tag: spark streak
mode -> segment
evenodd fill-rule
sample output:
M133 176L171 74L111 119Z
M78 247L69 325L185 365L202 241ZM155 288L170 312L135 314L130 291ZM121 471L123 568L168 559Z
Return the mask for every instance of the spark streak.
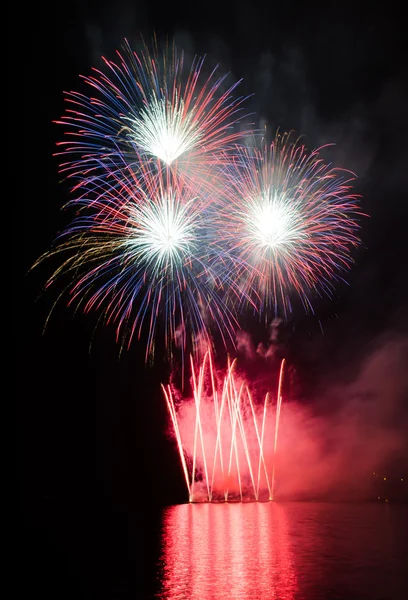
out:
M244 382L239 383L235 373L236 361L230 362L223 380L220 385L222 390L218 401L217 381L210 352L206 352L197 374L191 357L193 396L193 419L186 417L185 399L179 404L176 400L171 386L162 386L171 418L190 502L199 501L210 501L251 500L274 499L277 450L285 360L281 362L278 386L276 407L271 406L270 393L266 395L261 407L255 405L250 392ZM272 447L270 441L273 437Z
M104 66L102 70L94 68L93 75L82 77L92 92L88 95L74 91L66 92L67 111L58 122L66 128L66 141L59 143L64 159L60 171L77 180L79 186L86 186L93 177L106 176L105 165L109 165L110 171L120 172L124 163L137 172L141 159L146 166L151 160L160 167L171 167L185 178L207 182L208 174L206 167L213 166L233 143L237 143L245 133L237 130L236 125L243 118L242 107L245 98L233 95L240 82L226 84L228 75L217 75L217 67L204 76L205 57L194 57L190 66L186 65L183 52L179 52L175 46L160 49L155 41L151 49L145 44L136 53L126 40L122 51L117 51L117 62L103 58Z
M313 298L322 294L333 296L335 280L341 279L352 263L352 249L358 246L358 218L361 213L358 207L357 196L351 192L351 183L355 177L352 173L331 167L320 158L321 148L310 152L297 140L293 141L290 134L277 135L270 146L263 144L262 149L237 148L230 163L223 167L225 180L224 187L225 201L219 208L219 226L223 231L220 242L223 252L231 261L231 268L240 282L243 304L251 298L260 311L286 315L291 312L293 295L298 295L306 310L313 310Z

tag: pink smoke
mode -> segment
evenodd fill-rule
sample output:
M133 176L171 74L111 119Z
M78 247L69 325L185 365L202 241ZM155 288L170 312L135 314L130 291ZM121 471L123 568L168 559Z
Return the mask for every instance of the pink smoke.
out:
M244 493L244 497L253 499L254 489L258 490L259 499L267 499L270 495L270 484L273 468L276 476L276 499L328 496L339 499L352 499L364 496L369 492L373 473L381 471L390 460L403 451L408 427L408 416L403 404L408 395L407 361L408 355L408 340L403 337L381 336L361 360L353 380L343 384L327 385L319 397L307 402L303 400L295 401L288 397L283 398L276 454L274 450L277 394L277 382L271 382L271 391L265 405L265 397L258 397L256 387L235 369L233 386L237 393L243 389L240 402L241 424L231 418L225 407L224 418L221 425L214 406L214 389L219 413L226 372L222 370L204 373L200 385L196 376L196 398L181 398L176 395L177 420L186 463L191 473L193 462L195 471L194 499L205 498L210 484L216 498L222 498L226 486L230 499ZM237 338L238 349L248 358L255 359L254 347L249 336L241 332ZM272 328L270 347L277 343L276 331ZM199 397L200 426L197 430L197 393ZM259 439L263 430L262 445ZM286 378L291 374L288 368Z

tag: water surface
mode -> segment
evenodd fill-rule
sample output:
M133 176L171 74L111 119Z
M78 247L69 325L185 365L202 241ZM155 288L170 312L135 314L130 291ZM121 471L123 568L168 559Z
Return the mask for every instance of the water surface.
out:
M161 551L158 567L160 586L158 598L173 600L245 600L294 599L408 600L407 576L408 568L408 506L377 504L296 503L221 503L217 504L188 504L169 507L164 510L162 518Z

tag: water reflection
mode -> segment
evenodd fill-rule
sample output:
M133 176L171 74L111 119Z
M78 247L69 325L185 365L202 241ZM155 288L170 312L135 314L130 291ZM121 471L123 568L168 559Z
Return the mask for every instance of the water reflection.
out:
M161 589L157 597L169 600L241 600L296 600L350 600L406 600L408 594L406 572L408 510L402 506L329 504L319 503L243 503L191 504L169 507L164 511L162 523L162 544L159 574Z
M250 599L294 598L297 584L287 529L287 520L284 508L276 504L249 503L239 504L191 504L172 507L166 510L164 517L162 568L163 586L160 597L170 599L213 600L229 598L238 599Z

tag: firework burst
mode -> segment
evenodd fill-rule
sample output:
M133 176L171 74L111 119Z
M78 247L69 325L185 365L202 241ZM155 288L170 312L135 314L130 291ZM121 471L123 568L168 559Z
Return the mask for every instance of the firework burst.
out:
M351 250L360 243L357 236L359 212L357 198L351 191L351 184L355 177L352 173L326 165L319 154L320 149L308 152L298 139L293 141L290 134L278 134L270 146L264 145L261 149L237 148L232 161L224 170L225 182L225 200L219 210L219 228L222 232L220 243L240 286L243 300L251 298L260 310L272 309L273 313L291 313L291 293L296 292L307 310L312 309L312 295L324 293L332 295L334 287L332 282L348 269L352 263Z
M51 250L37 261L54 255L62 256L62 262L49 279L48 286L63 274L70 274L69 299L87 312L96 308L108 323L115 323L122 345L129 345L132 339L147 336L146 356L153 355L158 331L164 330L164 341L169 350L176 345L193 352L200 345L211 347L214 330L220 332L224 343L233 339L241 309L250 303L258 311L291 312L291 291L297 292L306 308L312 308L312 296L323 291L332 295L334 281L352 264L351 249L358 244L357 199L351 192L352 174L332 168L321 160L318 149L310 153L297 140L292 143L290 135L277 135L273 143L258 150L237 145L242 134L234 129L240 119L243 98L232 98L238 83L228 86L225 77L216 75L216 68L206 77L203 58L195 58L188 69L174 45L160 53L155 43L152 54L144 45L141 52L135 53L126 42L115 63L104 59L104 68L83 79L93 93L67 92L68 108L59 123L67 128L65 141L60 143L61 172L73 182L73 198L67 205L76 209L76 217Z
M83 78L93 92L89 96L73 91L66 93L67 111L58 123L66 127L66 140L61 142L62 154L67 160L61 164L61 171L77 180L79 184L87 186L92 178L106 174L105 165L109 164L109 171L116 170L120 172L124 163L136 171L142 159L145 163L151 160L163 167L170 167L187 178L206 180L201 170L219 161L222 152L242 135L234 128L242 116L241 109L243 98L234 98L233 94L239 82L227 86L226 76L218 76L216 67L207 78L204 74L204 58L193 58L190 68L186 68L183 53L178 53L175 45L160 52L155 43L152 53L146 46L136 54L126 41L123 52L117 52L117 62L104 59L104 71L94 69L93 75Z
M210 328L216 326L223 336L232 337L237 324L222 298L223 282L217 272L217 255L212 252L214 227L208 217L208 193L194 196L181 179L161 170L153 175L146 170L139 180L132 171L123 169L120 174L120 192L114 174L102 178L99 187L94 179L91 189L72 202L79 211L71 225L60 237L55 247L38 260L63 253L63 262L50 278L48 286L65 273L71 275L69 290L70 304L77 303L86 313L93 309L102 310L106 323L113 322L117 323L117 337L127 346L136 334L139 339L144 331L147 339L146 356L153 354L158 324L164 324L165 343L170 352L176 339L183 352L187 343L193 348L198 337L211 344Z

